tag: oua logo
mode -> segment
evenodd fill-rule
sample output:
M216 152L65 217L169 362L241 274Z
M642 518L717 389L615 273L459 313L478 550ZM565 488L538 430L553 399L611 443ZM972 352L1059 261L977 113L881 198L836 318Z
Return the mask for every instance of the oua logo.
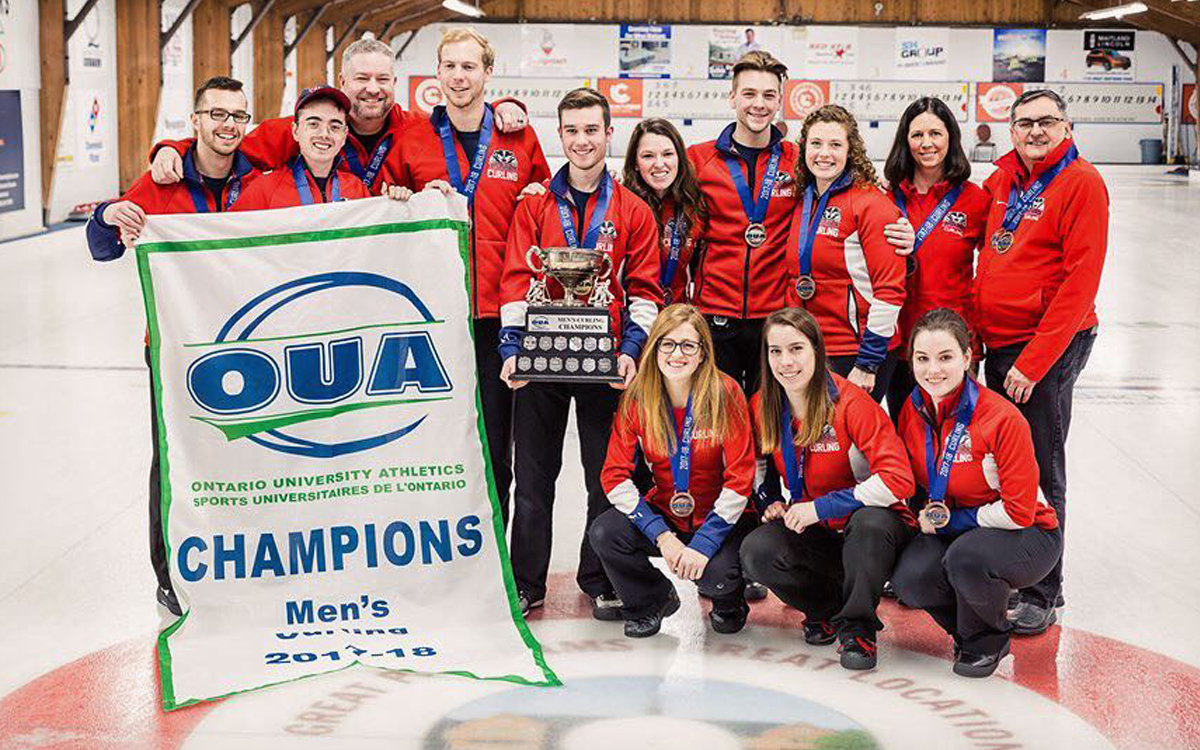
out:
M244 438L273 451L316 458L328 458L377 448L413 432L429 415L412 416L413 408L449 399L453 386L435 346L433 332L440 323L407 284L375 273L340 271L313 275L283 283L255 297L229 317L212 342L186 346L208 350L189 363L186 380L191 399L206 413L193 417L220 430L230 442ZM339 303L345 304L344 292L383 291L398 303L405 321L344 327L337 330L276 335L280 325L266 326L272 335L261 334L267 321L284 319L293 327L298 319L320 319L321 310L331 304L329 292L343 291ZM350 414L386 408L405 415L398 425L389 419L375 421L373 430L363 426L372 421ZM352 308L376 315L379 306L359 301ZM355 428L369 433L347 439L344 433ZM337 431L320 425L338 419L343 423Z

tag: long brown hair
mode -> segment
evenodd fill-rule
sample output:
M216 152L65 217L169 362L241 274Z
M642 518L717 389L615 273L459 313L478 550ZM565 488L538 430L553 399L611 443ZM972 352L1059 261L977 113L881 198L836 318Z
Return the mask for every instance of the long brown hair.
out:
M691 324L699 336L701 347L701 361L691 378L692 413L695 421L693 431L712 430L712 441L719 443L723 440L734 412L725 402L726 395L720 372L716 367L713 342L708 324L696 308L685 304L674 304L663 310L652 325L635 378L623 395L620 406L627 418L636 417L641 425L645 450L659 454L668 454L676 449L676 432L672 409L664 378L657 362L658 343L669 333L684 324Z
M854 116L840 105L828 104L813 111L805 118L798 139L799 152L795 172L795 177L798 187L803 188L814 178L806 163L806 140L811 127L818 123L835 123L843 126L847 135L848 151L846 170L850 172L856 185L862 187L879 187L878 177L871 161L868 157L865 145Z
M666 191L666 196L675 204L677 216L685 217L690 226L695 227L707 220L707 210L703 201L695 171L686 153L686 146L679 132L671 122L662 118L648 118L638 123L633 130L627 147L623 172L623 185L631 190L650 206L657 220L660 233L665 231L662 208L663 200L643 179L637 165L637 153L642 137L647 134L654 134L668 138L676 150L678 165L676 178Z
M781 415L786 394L772 373L769 358L768 334L773 327L791 327L808 340L814 352L814 370L805 390L805 414L792 415L800 419L800 429L795 436L795 444L802 447L812 445L820 439L827 425L832 424L835 404L828 387L827 358L822 333L814 317L806 310L799 308L783 308L766 317L762 330L761 342L759 395L761 411L758 432L760 450L766 454L773 453L781 444Z

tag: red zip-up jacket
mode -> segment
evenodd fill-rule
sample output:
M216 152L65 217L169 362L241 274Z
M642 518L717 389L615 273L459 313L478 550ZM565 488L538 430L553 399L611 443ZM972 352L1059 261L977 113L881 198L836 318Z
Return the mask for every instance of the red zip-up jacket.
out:
M990 348L1028 342L1013 365L1030 380L1039 381L1062 354L1076 333L1097 326L1095 303L1107 247L1109 211L1107 187L1096 168L1080 156L1050 183L1018 225L1012 245L1005 253L998 253L989 240L1001 225L1013 183L1023 189L1060 159L1074 141L1068 138L1028 173L1014 150L996 162L998 168L984 184L993 197L974 283L975 323L985 344Z
M796 192L794 173L798 152L796 144L783 140L782 133L773 126L770 146L782 141L782 153L764 224L767 239L759 248L750 248L745 239L748 219L724 157L731 156L746 169L732 142L735 124L729 124L716 140L691 146L686 153L695 169L709 217L703 238L706 247L698 268L693 296L703 313L741 319L763 318L784 306L786 280L784 275L783 258ZM759 152L752 195L757 199L769 161L771 147Z
M487 158L471 205L471 249L470 262L474 316L481 318L499 317L501 276L503 271L506 243L518 205L517 196L528 183L546 181L551 175L536 134L531 127L514 133L503 133L494 125ZM398 149L394 149L388 160L389 183L420 190L433 180L449 180L442 144L438 129L447 116L445 107L437 106L430 119L418 122L409 128ZM468 155L455 137L453 141L462 180L467 180L474 154Z
M815 295L810 300L801 300L795 288L800 275L799 246L802 228L803 199L796 202L787 243L787 305L805 308L814 315L821 328L827 353L832 356L857 355L857 363L870 368L875 368L898 343L896 336L898 316L905 297L905 261L886 240L883 227L898 220L900 212L877 186L838 182L828 189L831 193L823 216L814 218L818 225L812 253L812 275L816 283ZM818 205L815 199L812 210L815 214Z
M238 201L231 210L242 211L284 208L303 205L296 184L291 164L268 173L254 183L251 188ZM336 172L341 200L352 200L371 197L370 193L362 182L351 173L339 168ZM310 171L305 166L303 173L315 204L332 202L333 174L326 184L326 193L321 192Z
M681 518L670 511L670 501L675 492L670 454L647 450L637 410L622 404L615 417L601 480L602 486L611 503L634 523L653 544L664 531L671 530L692 535L689 546L712 558L744 511L753 485L755 470L754 446L746 400L735 380L721 373L729 425L723 434L715 435L711 429L693 431L687 491L694 497L695 507L691 516ZM654 485L643 499L632 479L639 445L653 472ZM682 428L685 409L672 409L677 436Z
M613 296L610 311L619 351L637 360L662 301L659 281L658 232L651 209L631 191L613 181L611 199L595 250L608 254L611 261L609 288ZM525 198L519 205L507 243L505 264L501 284L501 329L499 350L505 359L518 353L528 305L526 296L535 277L525 258L531 245L543 248L568 246L562 227L556 197L562 197L576 214L567 181L569 165L564 165L550 182L546 194ZM577 223L577 232L581 241L591 221L597 200L597 192L589 197L582 223ZM546 277L550 299L560 300L564 293L558 282Z
M672 278L664 288L664 307L676 303L692 303L693 269L696 253L706 229L697 219L689 226L687 236L682 238L679 255ZM671 198L667 197L663 201L659 218L659 228L660 287L666 272L671 249L671 235L676 219L677 208Z
M915 256L915 271L906 278L906 296L899 318L900 355L906 359L912 330L921 316L932 309L949 308L959 313L973 330L971 298L976 248L981 244L991 200L988 192L967 180L962 192L942 220L922 244ZM917 231L953 186L947 182L938 182L925 194L918 193L910 180L904 180L898 187L906 199L908 218Z
M951 510L951 522L938 533L956 534L978 527L1017 530L1034 526L1048 530L1058 527L1056 514L1041 495L1038 484L1039 474L1029 425L1016 407L1002 396L972 381L970 386L977 389L977 403L969 426L956 451L944 502ZM918 410L910 396L900 414L899 431L908 455L916 483L928 492L929 474L927 463L927 427L932 426L935 454L934 467L939 465L956 422L959 405L966 384L962 385L931 412L929 394L922 392L923 409Z
M278 169L289 163L299 152L299 147L292 133L293 117L279 117L264 120L246 135L241 145L241 149L254 166L263 171ZM383 186L387 158L407 135L407 131L412 125L428 121L424 115L405 111L397 104L389 111L384 127L387 132L376 147L385 151L384 159L369 186L371 194L379 195ZM374 154L369 154L352 130L348 130L342 153L343 167L363 181ZM180 141L166 140L153 145L150 156L151 162L160 147L173 147L181 153L194 144L194 138ZM382 140L390 137L390 141L385 146Z
M831 372L829 387L835 403L834 416L820 440L805 449L793 446L798 458L804 451L803 494L802 502L815 502L817 514L823 524L833 530L841 531L853 512L864 506L886 507L899 514L907 525L916 526L916 519L905 502L915 489L913 477L905 450L888 416L866 391ZM762 417L761 396L757 393L751 397L750 408L754 434L758 435ZM788 480L780 446L770 455L786 489ZM760 451L755 486L761 485L765 474L767 457ZM772 500L756 493L756 502L761 513ZM801 426L799 419L793 416L793 429L798 431Z

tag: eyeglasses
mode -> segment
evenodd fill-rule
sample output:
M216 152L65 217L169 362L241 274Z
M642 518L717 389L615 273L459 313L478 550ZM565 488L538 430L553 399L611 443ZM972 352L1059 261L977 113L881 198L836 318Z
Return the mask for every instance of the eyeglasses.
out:
M195 114L206 114L215 122L224 122L231 118L238 124L245 124L249 123L251 119L251 115L244 111L231 112L221 109L208 109L206 110L196 110Z
M1015 120L1012 124L1013 128L1019 132L1026 133L1031 131L1035 124L1043 131L1048 130L1060 123L1065 122L1065 118L1050 116L1046 116L1036 119L1023 118Z
M699 342L691 340L676 341L671 339L663 338L658 343L658 348L661 353L669 355L673 353L677 348L685 356L694 356L700 352L701 346Z

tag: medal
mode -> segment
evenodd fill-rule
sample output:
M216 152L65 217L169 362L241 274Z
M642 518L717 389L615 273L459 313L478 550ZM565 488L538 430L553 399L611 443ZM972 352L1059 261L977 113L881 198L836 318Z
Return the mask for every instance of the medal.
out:
M995 232L991 239L992 246L998 254L1003 254L1009 250L1013 243L1014 236L1012 232L1004 229L1000 229Z
M676 493L670 499L669 506L671 513L676 516L683 518L691 516L695 508L695 501L692 495L684 490Z
M934 529L939 529L944 527L949 523L950 517L950 512L949 508L945 503L937 501L932 501L927 504L924 509L926 519Z
M815 295L816 289L816 283L811 275L801 275L796 283L796 290L799 297L803 300L809 300Z
M752 248L758 248L766 241L767 233L764 224L755 222L748 225L745 230L744 237L747 244Z

